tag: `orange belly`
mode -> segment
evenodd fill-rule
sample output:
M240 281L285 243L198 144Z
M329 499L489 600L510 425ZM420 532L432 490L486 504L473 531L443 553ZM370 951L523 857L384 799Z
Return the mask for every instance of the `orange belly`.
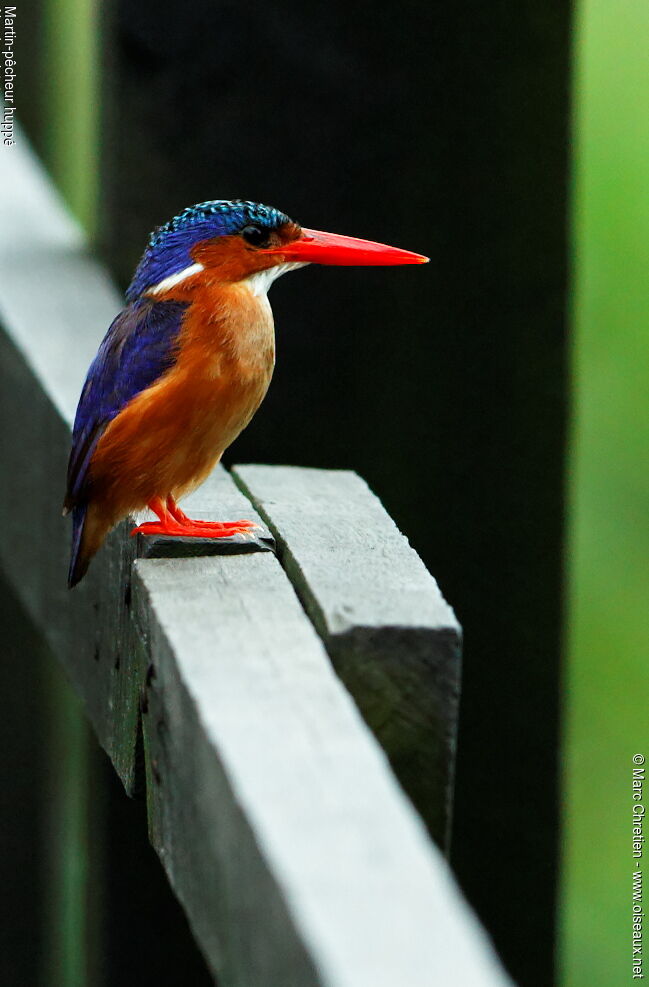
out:
M254 297L239 284L224 298L223 292L212 298L206 288L205 297L196 300L188 312L179 340L177 364L151 387L137 395L107 427L98 444L90 466L92 500L104 522L111 525L129 513L144 508L153 497L171 494L177 499L202 482L221 457L223 453L251 419L267 391L274 365L274 336L272 318L267 300Z

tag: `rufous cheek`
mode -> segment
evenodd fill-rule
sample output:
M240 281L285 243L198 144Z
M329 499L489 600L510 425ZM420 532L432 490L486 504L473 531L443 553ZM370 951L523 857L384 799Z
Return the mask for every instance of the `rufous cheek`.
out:
M229 282L241 280L254 274L272 267L277 263L276 259L260 253L251 248L238 236L224 236L212 240L202 241L196 244L190 251L192 261L203 266L207 272L211 270L218 274L220 282Z

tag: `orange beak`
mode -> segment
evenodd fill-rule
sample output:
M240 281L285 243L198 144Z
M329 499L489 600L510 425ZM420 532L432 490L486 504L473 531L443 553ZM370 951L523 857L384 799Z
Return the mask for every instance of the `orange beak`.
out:
M330 265L344 265L383 266L427 263L429 259L422 255L376 242L335 234L303 228L301 235L297 240L282 246L259 251L259 253L282 256L286 261Z

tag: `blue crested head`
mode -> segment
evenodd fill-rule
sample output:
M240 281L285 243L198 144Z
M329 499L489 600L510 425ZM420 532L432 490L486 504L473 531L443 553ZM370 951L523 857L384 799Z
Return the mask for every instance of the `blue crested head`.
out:
M253 202L236 200L211 200L188 207L183 210L164 225L154 230L126 293L127 301L133 301L145 290L192 265L190 250L198 243L218 237L238 234L248 226L270 231L291 222L290 218L276 208Z

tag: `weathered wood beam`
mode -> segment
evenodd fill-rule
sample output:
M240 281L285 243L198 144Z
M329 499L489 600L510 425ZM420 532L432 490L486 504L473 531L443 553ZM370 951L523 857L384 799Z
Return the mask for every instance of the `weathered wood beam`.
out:
M454 613L441 594L436 582L365 482L352 472L251 465L236 467L232 473L276 536L282 561L338 672L386 752L398 777L439 844L448 847L460 677L461 630Z
M312 985L418 985L503 982L493 965L486 963L477 926L472 923L458 939L454 920L460 897L441 859L391 775L385 759L336 676L287 579L271 555L260 554L236 558L136 561L135 614L147 643L150 664L144 718L150 793L152 838L206 953L227 984ZM245 930L255 928L254 950Z

